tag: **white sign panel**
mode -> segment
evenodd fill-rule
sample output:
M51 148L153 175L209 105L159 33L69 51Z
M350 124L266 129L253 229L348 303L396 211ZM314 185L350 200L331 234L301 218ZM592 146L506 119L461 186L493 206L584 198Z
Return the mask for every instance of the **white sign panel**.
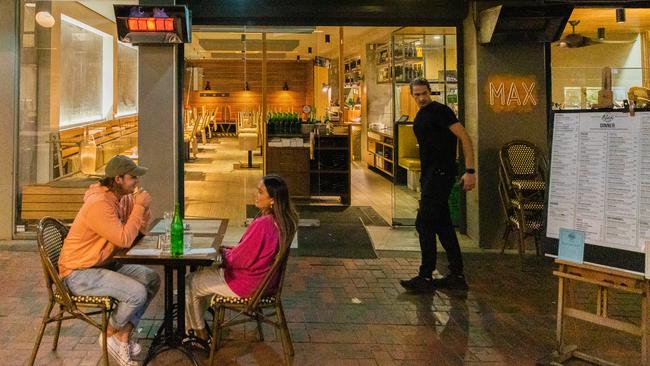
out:
M626 113L600 112L555 114L548 204L547 237L558 238L560 228L579 230L585 232L585 242L589 244L643 253L650 245L650 112L639 112L633 117Z

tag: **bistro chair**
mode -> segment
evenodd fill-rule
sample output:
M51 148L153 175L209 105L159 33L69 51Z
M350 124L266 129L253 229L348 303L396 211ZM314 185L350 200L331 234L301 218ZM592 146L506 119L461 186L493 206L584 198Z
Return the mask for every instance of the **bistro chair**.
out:
M547 165L545 158L539 149L532 143L525 141L513 141L504 145L499 152L499 158L500 166L498 170L499 178L498 190L505 218L505 228L501 252L503 253L508 242L509 234L513 231L518 231L518 249L523 266L523 255L525 251L525 239L529 236L534 236L536 251L540 255L539 238L544 226L543 212L544 208L544 194L546 187L545 181Z
M59 220L49 217L45 217L39 221L37 236L37 244L44 271L49 298L29 364L33 366L47 324L56 322L56 330L53 343L53 351L56 351L62 320L79 319L99 329L103 334L103 341L102 348L104 365L108 366L107 339L106 335L109 315L116 305L116 300L107 296L76 296L72 294L59 276L58 263L63 242L69 230ZM53 317L51 313L55 304L59 304L59 311ZM101 313L101 323L90 317Z
M210 346L209 366L213 364L216 351L220 345L222 328L253 321L257 322L258 340L263 341L262 323L270 324L277 330L279 330L286 364L290 364L290 359L294 354L294 349L281 302L281 295L290 246L292 237L280 249L271 268L259 286L249 298L232 297L226 297L216 294L211 298L211 306L214 311L214 315L212 327L212 342ZM272 292L267 291L272 280L276 275L280 276L277 288ZM228 318L225 318L225 310L230 310L236 314ZM274 309L273 313L264 313L268 309ZM274 315L276 319L269 318Z

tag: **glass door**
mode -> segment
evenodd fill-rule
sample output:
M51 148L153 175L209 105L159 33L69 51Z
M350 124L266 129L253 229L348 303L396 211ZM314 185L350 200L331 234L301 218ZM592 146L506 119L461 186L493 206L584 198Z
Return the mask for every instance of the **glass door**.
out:
M413 121L419 108L410 94L409 81L419 77L427 79L431 86L433 100L449 106L458 114L458 84L456 39L455 28L427 27L407 27L393 32L391 44L391 77L393 97L393 163L392 209L394 226L414 226L420 197L420 168L419 147L413 131ZM454 201L455 213L459 204Z

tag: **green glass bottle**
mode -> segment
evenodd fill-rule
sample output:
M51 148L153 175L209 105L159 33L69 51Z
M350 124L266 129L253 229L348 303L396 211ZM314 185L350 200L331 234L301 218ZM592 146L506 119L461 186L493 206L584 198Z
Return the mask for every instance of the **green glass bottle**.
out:
M171 256L179 256L183 255L184 243L183 244L184 227L182 219L180 213L180 207L179 203L176 203L174 215L172 219L171 228Z

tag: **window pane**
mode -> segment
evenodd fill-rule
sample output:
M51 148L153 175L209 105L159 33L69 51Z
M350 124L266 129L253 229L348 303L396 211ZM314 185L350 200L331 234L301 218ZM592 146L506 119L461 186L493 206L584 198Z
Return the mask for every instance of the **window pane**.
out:
M117 111L118 115L124 115L137 113L137 81L138 49L134 47L125 44L119 43L118 48L118 92Z
M103 40L101 35L81 27L77 22L73 23L62 16L61 20L61 38L59 56L60 84L60 126L67 126L94 120L102 119Z

